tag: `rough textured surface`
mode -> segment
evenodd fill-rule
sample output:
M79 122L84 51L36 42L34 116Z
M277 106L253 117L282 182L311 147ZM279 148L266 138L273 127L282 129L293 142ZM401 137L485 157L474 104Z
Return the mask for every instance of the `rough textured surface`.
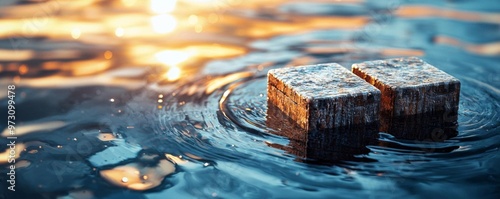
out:
M412 115L391 117L381 117L380 123L381 125L380 131L388 133L399 139L414 140L420 140L434 142L440 142L458 135L457 126L457 114L447 111L441 111L437 112Z
M380 91L338 64L321 64L319 65L314 65L270 70L268 74L268 100L295 121L301 127L305 129L318 129L331 128L355 124L371 123L378 120L378 116L380 101Z
M268 103L267 115L266 120L266 125L271 128L273 133L281 136L285 136L289 138L289 144L285 146L275 144L271 147L279 148L297 156L299 161L321 161L321 163L326 163L337 162L347 160L360 160L355 157L362 154L366 154L371 151L365 146L377 143L379 125L378 122L367 124L345 126L328 129L313 130L307 131L298 126L294 121L278 108L272 104Z
M376 87L382 92L381 103L381 111L384 115L395 116L411 115L441 111L450 111L454 112L458 111L458 106L460 90L460 81L452 76L436 68L416 57L402 58L372 61L355 64L352 67L352 71L357 75Z

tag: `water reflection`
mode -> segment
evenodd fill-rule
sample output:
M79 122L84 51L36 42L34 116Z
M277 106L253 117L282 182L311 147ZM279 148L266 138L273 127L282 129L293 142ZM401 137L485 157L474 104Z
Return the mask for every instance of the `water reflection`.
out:
M149 7L152 12L158 14L162 14L171 12L175 9L177 1L178 0L150 0L150 7Z
M173 31L177 26L177 21L174 16L167 14L163 14L159 15L151 17L151 22L153 30L158 33L168 33Z
M19 190L11 198L95 197L100 198L201 198L216 197L283 198L386 197L390 193L402 197L417 193L432 197L439 196L445 190L458 190L447 197L474 197L480 193L486 198L494 198L499 180L499 109L498 54L499 50L498 17L499 5L489 0L465 1L403 1L347 0L336 1L314 0L300 2L280 0L213 0L141 1L137 0L91 1L25 1L7 0L0 3L0 86L16 83L16 116L19 135L16 151ZM304 133L284 123L267 123L266 82L264 76L269 68L333 62L348 66L355 62L402 56L417 56L464 81L458 117L450 120L440 117L395 118L384 126L381 133L361 128L336 129L304 137ZM0 162L9 155L4 137L0 142ZM285 136L275 136L272 132L279 128L289 130L277 132L299 136L299 140ZM0 102L7 101L7 93L0 92ZM6 162L1 162L0 172L6 173ZM5 182L6 175L0 175L0 180ZM5 113L5 106L0 106L0 112ZM106 175L101 175L100 171L111 171ZM7 127L0 123L1 132ZM144 158L143 150L150 150Z

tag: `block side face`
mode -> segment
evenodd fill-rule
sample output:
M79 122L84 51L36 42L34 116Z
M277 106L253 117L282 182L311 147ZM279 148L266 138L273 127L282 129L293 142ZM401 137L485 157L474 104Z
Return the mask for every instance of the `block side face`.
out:
M310 126L314 129L322 129L353 125L358 124L366 124L375 122L379 120L379 111L381 94L378 90L374 92L354 93L329 99L316 99L311 102L309 111L310 111Z
M307 96L302 96L297 93L289 83L283 81L284 79L289 78L287 73L286 75L286 73L289 69L285 68L281 68L283 69L274 69L269 71L268 76L268 85L274 86L274 87L280 91L286 96L290 98L293 101L298 104L303 104L308 103L309 98L308 100Z
M459 104L460 86L460 82L444 83L445 82L436 84L413 87L409 87L392 89L394 92L394 102L392 115L395 116L411 115L445 111L457 112Z
M416 57L411 57L409 58L401 58L371 61L356 64L357 69L366 72L372 78L376 79L382 83L389 86L393 87L420 86L443 82L459 81L457 79Z
M430 65L417 58L410 58L406 59L397 59L381 60L356 64L351 67L354 73L376 87L382 92L381 101L381 111L384 115L391 116L413 115L418 114L440 111L457 111L458 107L460 91L460 81L457 79Z
M268 89L268 102L275 106L297 123L297 125L304 129L309 129L308 123L309 117L308 105L304 104L297 104L287 96L275 87L268 84L267 91Z
M352 67L352 72L356 75L363 79L367 82L372 85L377 89L375 93L379 94L379 102L380 112L392 115L394 103L394 97L395 93L393 89L389 87L389 86L382 83L368 74L359 67L358 64L353 64Z

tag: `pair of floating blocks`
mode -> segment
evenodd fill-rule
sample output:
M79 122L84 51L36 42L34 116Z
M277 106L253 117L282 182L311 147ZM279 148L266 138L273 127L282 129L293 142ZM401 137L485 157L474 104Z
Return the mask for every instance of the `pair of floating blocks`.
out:
M291 118L302 128L308 130L333 128L352 125L373 123L379 120L380 113L393 117L420 114L441 111L449 111L456 112L458 108L460 85L459 80L436 68L416 57L371 61L352 65L352 72L337 64L324 64L286 68L270 70L268 74L268 100Z

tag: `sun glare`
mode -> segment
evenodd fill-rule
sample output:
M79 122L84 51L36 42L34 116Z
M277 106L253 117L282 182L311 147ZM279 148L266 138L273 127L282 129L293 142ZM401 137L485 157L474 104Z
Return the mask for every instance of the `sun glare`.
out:
M174 81L180 78L181 74L181 71L179 67L174 67L176 66L172 67L171 67L167 73L165 75L166 79L170 81Z
M167 14L161 14L163 15L159 15L151 17L151 24L154 31L158 33L163 33L161 34L172 32L177 26L177 21L175 17L171 15Z
M175 9L177 0L150 0L150 10L154 13L159 14L163 14L172 12Z
M187 60L191 57L192 57L192 53L188 51L164 50L166 51L162 51L155 54L156 59L160 62L166 65L173 66L177 65Z

